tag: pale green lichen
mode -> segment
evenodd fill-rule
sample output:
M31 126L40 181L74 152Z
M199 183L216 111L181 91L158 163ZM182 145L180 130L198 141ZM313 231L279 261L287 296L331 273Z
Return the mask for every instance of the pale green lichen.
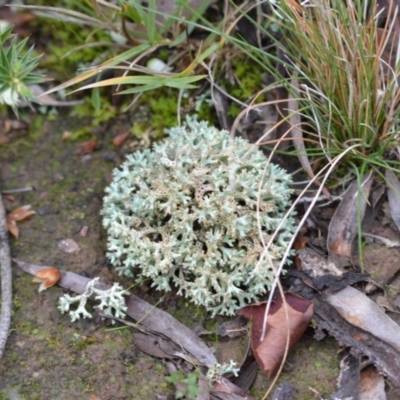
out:
M273 264L281 261L289 239L294 231L294 218L283 219L290 204L290 176L278 166L268 163L261 150L241 138L231 139L228 133L208 126L206 122L188 121L187 126L174 128L168 131L169 138L155 145L153 151L147 150L129 155L121 167L115 170L113 181L107 189L102 212L104 226L108 233L108 256L120 274L141 279L151 278L156 289L170 291L172 282L178 289L178 293L186 296L197 304L203 305L214 314L218 313L231 315L237 309L258 299L270 286L273 279ZM264 243L268 243L273 233L279 226L279 232L269 247L267 257L261 257L264 248L259 233L261 228ZM259 195L259 215L256 209Z
M85 291L82 295L78 295L73 297L67 294L66 294L59 299L59 309L62 313L69 312L72 322L81 318L92 318L92 316L86 309L87 301L92 298L97 301L101 303L95 307L106 315L112 315L118 318L125 318L125 312L127 309L125 302L124 295L129 294L118 283L114 283L112 287L109 289L104 290L95 288L99 281L99 277L97 277L87 283ZM75 303L79 303L77 310L70 310L70 306Z
M211 386L213 382L220 382L223 376L224 375L228 373L232 373L237 377L240 371L240 368L235 368L237 364L235 361L231 360L230 359L229 364L222 364L222 365L218 363L213 364L208 370L206 375L206 379L210 385Z

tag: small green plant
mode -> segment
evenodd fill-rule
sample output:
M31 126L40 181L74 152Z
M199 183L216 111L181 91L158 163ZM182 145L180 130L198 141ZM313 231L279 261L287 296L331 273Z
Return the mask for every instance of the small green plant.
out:
M13 28L11 27L0 33L0 103L4 103L12 107L13 111L17 114L18 105L21 99L28 103L32 101L32 93L28 86L32 84L43 82L43 77L33 71L37 66L40 56L32 57L33 48L26 50L27 38L19 41L17 37L11 34Z
M186 375L184 374L182 370L178 370L178 371L165 378L168 383L175 385L179 385L179 389L175 393L176 398L179 399L183 398L188 400L192 400L196 399L197 395L201 394L201 389L200 391L198 383L199 377L199 373L197 370Z
M195 68L218 48L218 44L210 42L206 48L200 48L197 55L193 58L186 56L187 62L184 68L176 73L169 72L168 66L161 71L138 65L136 61L154 52L158 49L167 46L186 46L186 37L188 32L193 30L194 25L188 24L184 17L180 16L187 5L186 2L177 3L175 12L170 15L158 11L155 0L150 0L147 8L143 6L138 1L121 1L119 7L110 4L93 1L91 9L80 12L74 12L74 17L84 23L107 30L111 30L111 37L115 39L117 43L109 43L114 46L129 43L131 48L127 51L123 51L99 65L91 68L66 82L48 91L49 93L78 84L109 69L117 69L125 71L123 76L101 80L81 87L77 90L95 89L93 93L93 103L97 109L99 105L98 89L107 86L116 86L127 85L125 89L118 94L130 94L139 93L164 87L179 89L191 89L196 87L194 83L205 78L205 74L191 75ZM70 10L50 7L38 7L58 14L62 17L70 14ZM209 1L205 1L198 10L199 14L204 11ZM190 25L183 33L180 24ZM126 61L130 61L127 67Z

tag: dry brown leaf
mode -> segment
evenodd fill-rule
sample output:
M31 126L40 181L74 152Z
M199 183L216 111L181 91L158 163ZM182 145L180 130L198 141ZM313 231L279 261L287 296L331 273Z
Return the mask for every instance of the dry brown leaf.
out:
M34 214L35 214L35 211L31 210L31 206L29 205L25 205L20 207L19 207L12 211L8 216L9 219L14 221L16 222L20 222L28 218Z
M288 327L289 329L289 351L302 335L309 324L313 315L314 307L313 303L307 300L290 293L285 293L285 299L287 303L288 322L286 318L285 306L280 295L273 302L269 311L266 333L264 340L260 342L266 306L266 302L251 305L244 307L237 311L236 313L252 320L251 337L251 346L257 362L262 370L268 378L272 377L279 367L284 357L287 341Z
M400 183L397 177L393 171L386 169L385 173L385 177L387 182L387 189L389 208L391 216L395 224L400 232Z
M352 182L346 191L341 202L337 208L330 222L327 241L327 245L330 256L335 255L341 256L350 259L352 254L352 243L358 231L359 226L358 221L359 217L363 219L370 191L373 181L373 174L371 173L364 177L362 184L362 191L357 180Z
M350 285L345 288L337 292L326 295L326 301L335 308L338 313L349 323L373 335L377 338L387 343L398 351L400 351L400 326L394 320L384 313L378 305L364 294Z
M113 139L113 145L118 148L122 146L127 139L129 138L130 134L130 132L126 132L118 135Z
M310 241L310 238L303 236L298 235L296 238L293 246L296 251L297 252L305 248L307 243ZM299 270L301 270L301 261L298 255L296 255L294 260L296 269Z
M59 269L52 267L48 267L40 270L35 273L34 277L33 282L41 282L41 286L40 284L38 291L41 292L52 286L54 286L61 278L61 273Z
M97 140L92 140L94 139L87 141L80 144L78 149L77 152L81 156L92 153L98 147L98 143Z
M28 218L34 214L35 214L35 211L31 210L31 206L29 205L26 205L19 207L12 211L7 217L7 226L8 230L14 237L18 238L19 236L19 230L17 225L16 222L20 222Z
M23 13L17 12L16 13L13 9L6 7L1 7L1 11L0 13L1 17L0 20L6 21L11 25L25 25L37 17L35 15L28 12Z
M16 200L15 196L14 196L11 194L2 194L2 197L7 200L11 202L15 202Z
M15 221L7 219L7 228L9 232L10 233L16 238L20 237L19 236L19 230Z
M89 227L87 226L83 226L79 233L80 236L82 237L86 237L88 232Z

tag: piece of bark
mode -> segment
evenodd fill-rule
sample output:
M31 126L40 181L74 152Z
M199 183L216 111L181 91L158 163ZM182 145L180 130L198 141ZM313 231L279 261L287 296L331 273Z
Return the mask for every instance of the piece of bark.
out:
M385 385L384 377L375 369L368 369L361 372L361 375L359 389L359 400L386 400Z
M400 352L387 343L377 338L372 334L346 321L333 306L326 302L323 295L317 294L314 298L315 310L313 319L317 322L318 329L316 332L316 337L323 337L322 331L326 331L338 341L341 346L346 346L351 348L351 354L356 355L366 355L377 368L389 378L394 386L400 387Z
M338 292L329 294L325 297L326 301L336 309L343 318L354 326L372 334L377 338L387 343L400 353L400 326L386 314L382 310L377 304L361 292L353 287L349 286Z
M340 373L338 379L338 389L331 397L332 400L341 400L346 399L359 400L360 369L360 356L354 356L347 350L343 356L340 362Z

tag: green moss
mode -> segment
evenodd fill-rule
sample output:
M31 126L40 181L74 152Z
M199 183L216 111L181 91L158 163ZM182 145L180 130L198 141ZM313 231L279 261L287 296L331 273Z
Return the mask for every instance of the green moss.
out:
M155 137L163 136L165 128L170 128L177 125L177 97L172 95L168 96L164 95L159 97L150 98L149 103L150 108L152 113L151 121L151 125L155 131Z
M207 312L205 308L201 306L197 306L192 303L186 298L180 298L177 302L176 309L170 312L173 317L183 324L187 326L193 326L194 321L201 321L205 319Z
M298 391L296 398L298 400L308 400L313 397L310 387L322 394L326 393L332 393L336 387L336 379L339 372L336 350L337 345L334 339L326 339L318 343L311 338L303 337L297 347L289 355L282 373L278 381L277 385L287 381L292 383ZM272 379L267 379L260 371L254 386L250 393L257 398L262 398L272 382Z
M224 84L229 94L241 101L246 102L260 91L262 87L262 75L260 72L260 68L259 64L254 62L243 54L232 59L231 64L235 78L235 85L225 80ZM238 115L241 109L241 107L236 103L231 103L229 110L229 114L234 117ZM265 100L261 94L255 101L255 103L260 103Z

